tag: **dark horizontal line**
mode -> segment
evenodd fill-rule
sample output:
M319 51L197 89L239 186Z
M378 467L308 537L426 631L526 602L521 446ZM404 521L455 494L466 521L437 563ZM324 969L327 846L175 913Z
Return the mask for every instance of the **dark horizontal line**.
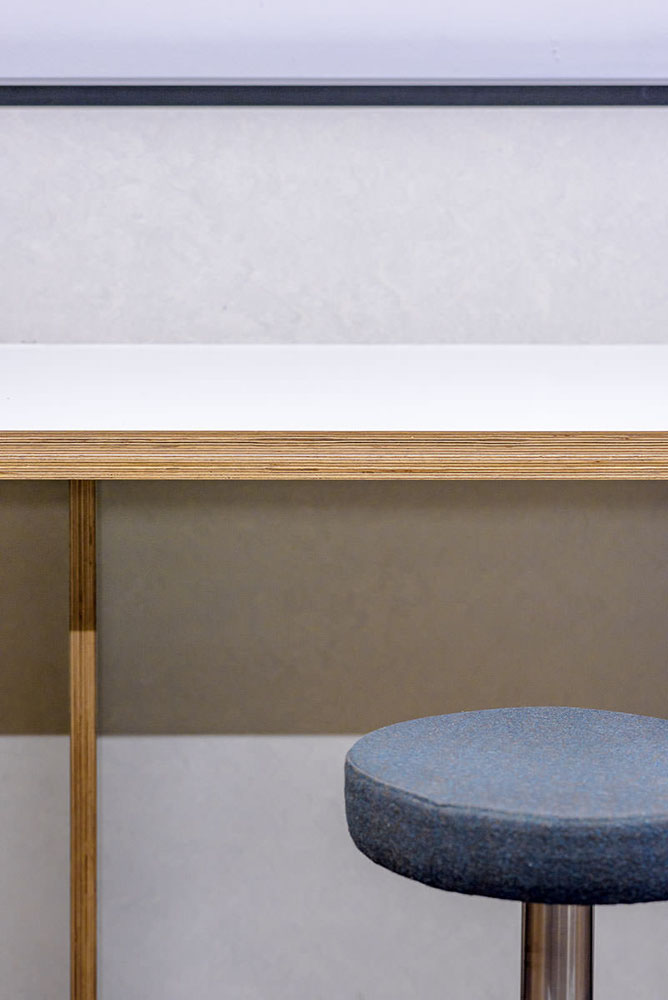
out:
M369 106L668 106L668 86L632 84L392 84L327 83L289 84L199 84L195 83L97 84L8 84L0 85L0 106Z

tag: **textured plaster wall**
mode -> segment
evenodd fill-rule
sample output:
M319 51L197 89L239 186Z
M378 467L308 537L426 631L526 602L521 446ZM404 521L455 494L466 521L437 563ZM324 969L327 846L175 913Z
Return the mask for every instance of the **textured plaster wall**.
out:
M668 316L665 264L668 248L668 108L234 109L32 109L0 109L0 300L0 340L31 342L660 342L665 339Z

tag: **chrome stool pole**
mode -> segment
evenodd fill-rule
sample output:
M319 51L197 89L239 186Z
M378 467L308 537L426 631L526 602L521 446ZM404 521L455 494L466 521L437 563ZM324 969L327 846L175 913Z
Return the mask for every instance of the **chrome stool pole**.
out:
M593 908L589 906L524 903L522 927L522 985L521 1000L592 1000L593 992Z

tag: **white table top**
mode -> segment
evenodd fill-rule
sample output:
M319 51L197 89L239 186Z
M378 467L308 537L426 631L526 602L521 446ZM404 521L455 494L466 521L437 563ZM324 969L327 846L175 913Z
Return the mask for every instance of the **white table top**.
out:
M397 346L0 345L0 430L47 431L144 430L393 431L668 431L668 346Z

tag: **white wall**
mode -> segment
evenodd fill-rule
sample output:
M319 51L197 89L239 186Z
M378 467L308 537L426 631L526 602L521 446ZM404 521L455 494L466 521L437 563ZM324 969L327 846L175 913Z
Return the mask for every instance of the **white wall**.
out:
M354 737L105 737L102 746L102 816L103 820L101 1000L176 1000L228 998L235 1000L358 1000L402 1000L409 997L513 996L518 960L518 907L511 903L459 900L385 873L358 853L347 835L343 810L343 758Z
M308 109L33 109L0 109L0 221L4 238L0 245L0 340L33 342L108 341L179 342L662 342L668 327L668 295L665 274L668 241L668 108Z
M68 917L69 895L69 809L67 783L69 750L67 738L62 736L0 736L0 927L0 1000L63 1000L69 992L69 936Z
M521 907L518 903L441 892L394 875L372 864L354 848L345 828L342 788L342 762L354 736L230 737L107 737L102 739L101 1000L295 1000L464 1000L506 1000L519 996ZM668 903L597 909L596 991L607 1000L664 1000L668 969Z

